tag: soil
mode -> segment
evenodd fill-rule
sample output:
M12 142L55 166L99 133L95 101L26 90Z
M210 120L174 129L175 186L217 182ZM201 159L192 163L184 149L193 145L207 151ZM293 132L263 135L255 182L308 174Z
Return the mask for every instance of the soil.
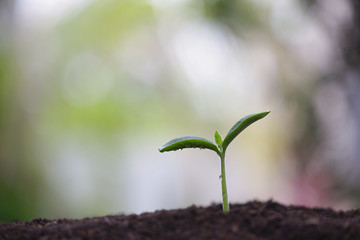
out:
M337 211L327 208L309 208L297 206L287 206L271 201L264 202L252 201L247 203L230 205L230 212L226 214L222 212L222 205L214 204L208 207L200 207L192 206L186 209L164 210L136 215L123 215L88 218L79 220L63 219L52 220L44 219L35 219L29 222L17 222L0 224L0 239L14 240L19 239L39 239L43 240L66 239L104 239L108 240L115 239L139 239L143 240L152 239L176 240L181 239L193 240L204 239L223 239L230 240L234 239L257 240L277 239L285 240L289 239L300 240L324 239L328 240L337 239L360 239L360 210Z

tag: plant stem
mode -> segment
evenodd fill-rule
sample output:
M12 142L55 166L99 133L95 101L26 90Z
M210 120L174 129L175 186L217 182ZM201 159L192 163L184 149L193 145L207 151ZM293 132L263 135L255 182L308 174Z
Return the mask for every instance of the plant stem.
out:
M223 210L225 213L229 212L229 207L227 191L226 181L225 164L225 152L221 152L220 156L221 160L221 178L222 190L223 206Z

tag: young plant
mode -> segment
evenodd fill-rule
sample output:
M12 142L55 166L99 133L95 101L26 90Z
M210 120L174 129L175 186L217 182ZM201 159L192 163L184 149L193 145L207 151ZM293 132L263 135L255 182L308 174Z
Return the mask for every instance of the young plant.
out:
M259 113L246 116L238 121L234 125L227 134L223 140L221 136L218 131L215 131L214 139L216 144L206 139L198 137L187 136L176 138L170 141L158 149L161 152L173 151L186 148L192 148L209 149L215 151L219 156L221 160L221 178L222 192L223 206L223 210L226 214L229 210L229 206L228 199L226 182L225 165L225 153L229 145L235 138L240 133L246 128L253 123L263 118L271 112L269 111Z

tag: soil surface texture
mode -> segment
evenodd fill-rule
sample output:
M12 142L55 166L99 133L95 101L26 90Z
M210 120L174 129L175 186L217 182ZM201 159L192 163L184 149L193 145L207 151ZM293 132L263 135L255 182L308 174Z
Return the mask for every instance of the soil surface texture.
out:
M262 202L252 201L245 204L230 204L230 212L226 214L222 212L222 208L220 204L203 207L192 206L186 209L164 210L136 215L124 215L87 218L79 220L63 219L52 220L44 219L35 219L29 222L0 223L0 240L6 239L13 240L20 239L24 240L29 239L51 240L62 239L95 239L99 240L104 239L108 240L115 239L138 239L142 240L153 239L175 240L179 239L196 240L204 239L249 240L261 240L274 239L285 240L292 239L307 240L318 239L335 240L360 239L360 210L342 211L335 211L331 209L319 208L310 208L295 206L285 206L273 201Z

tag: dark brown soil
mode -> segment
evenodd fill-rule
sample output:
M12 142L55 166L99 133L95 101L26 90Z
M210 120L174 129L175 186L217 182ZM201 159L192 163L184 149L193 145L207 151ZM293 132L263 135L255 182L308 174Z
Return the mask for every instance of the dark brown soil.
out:
M0 239L39 239L43 240L66 239L104 239L108 240L115 239L164 239L168 240L185 239L189 240L208 239L224 239L228 240L237 239L259 240L272 239L286 240L290 239L309 240L316 239L333 240L360 239L360 210L342 211L335 211L331 209L287 206L271 201L265 202L253 201L245 204L231 205L229 214L223 214L221 205L213 205L206 208L192 206L186 209L164 210L138 215L126 215L89 218L78 220L60 219L56 220L36 219L30 222L16 222L5 224L0 224Z

